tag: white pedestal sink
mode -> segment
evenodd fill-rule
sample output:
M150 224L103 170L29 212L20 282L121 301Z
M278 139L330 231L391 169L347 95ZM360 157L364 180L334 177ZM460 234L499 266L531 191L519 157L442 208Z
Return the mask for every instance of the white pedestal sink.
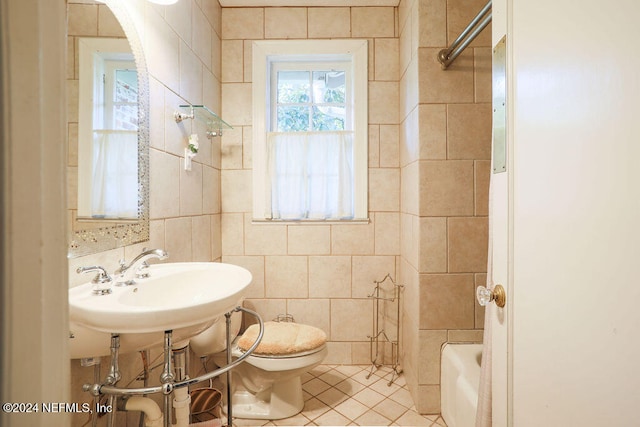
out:
M128 286L112 286L112 293L105 295L97 295L92 292L94 284L88 283L69 289L70 346L71 358L77 358L108 355L111 333L120 334L120 353L147 349L163 343L164 331L173 330L173 342L184 341L208 328L218 318L231 310L239 303L252 279L251 273L244 268L230 264L190 262L155 264L150 267L150 278L139 279L136 284Z

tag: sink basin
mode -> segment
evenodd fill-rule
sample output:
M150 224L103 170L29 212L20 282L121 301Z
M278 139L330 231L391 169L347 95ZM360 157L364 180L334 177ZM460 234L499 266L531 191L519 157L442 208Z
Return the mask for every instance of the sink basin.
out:
M201 332L213 324L217 318L230 311L239 303L252 279L251 273L242 267L221 263L155 263L150 268L150 278L138 279L136 285L124 286L112 286L112 293L107 295L92 294L93 285L88 283L69 289L69 313L71 328L71 354L73 358L105 355L109 353L110 334L116 333L121 335L121 352L145 349L163 343L164 331L173 330L173 342L187 339Z

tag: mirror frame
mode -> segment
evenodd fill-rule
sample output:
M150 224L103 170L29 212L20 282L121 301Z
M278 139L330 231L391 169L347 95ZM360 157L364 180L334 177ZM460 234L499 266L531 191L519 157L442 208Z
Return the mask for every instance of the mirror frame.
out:
M149 78L142 43L126 5L122 0L103 0L120 24L128 40L135 59L138 76L138 213L138 219L131 222L123 223L97 228L88 228L70 232L68 247L68 258L73 258L105 251L149 240Z

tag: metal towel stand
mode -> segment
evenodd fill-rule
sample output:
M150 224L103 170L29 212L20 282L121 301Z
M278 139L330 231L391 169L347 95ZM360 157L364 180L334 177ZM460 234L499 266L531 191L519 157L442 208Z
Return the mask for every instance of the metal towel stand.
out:
M400 302L401 291L404 286L397 284L388 273L382 280L378 281L374 281L375 287L373 293L367 297L374 299L373 310L373 333L368 337L370 341L370 347L371 365L369 373L366 377L368 380L378 368L384 364L384 347L386 343L391 343L391 378L386 385L390 386L402 371L399 361L400 327L401 323L400 314L401 307ZM396 335L395 339L390 339L386 332L384 327L385 313L380 311L380 303L382 300L384 309L384 302L394 303L396 310ZM394 285L385 291L392 292L392 297L385 297L383 285L388 280ZM382 316L382 327L380 322Z

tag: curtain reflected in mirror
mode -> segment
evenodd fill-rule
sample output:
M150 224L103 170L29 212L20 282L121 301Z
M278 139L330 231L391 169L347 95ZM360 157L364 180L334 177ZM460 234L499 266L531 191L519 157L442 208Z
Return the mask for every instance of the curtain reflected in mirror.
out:
M141 42L128 12L126 2L106 0L104 4L85 0L68 0L68 60L67 64L69 149L68 170L69 216L70 220L69 257L82 256L148 240L148 78Z

